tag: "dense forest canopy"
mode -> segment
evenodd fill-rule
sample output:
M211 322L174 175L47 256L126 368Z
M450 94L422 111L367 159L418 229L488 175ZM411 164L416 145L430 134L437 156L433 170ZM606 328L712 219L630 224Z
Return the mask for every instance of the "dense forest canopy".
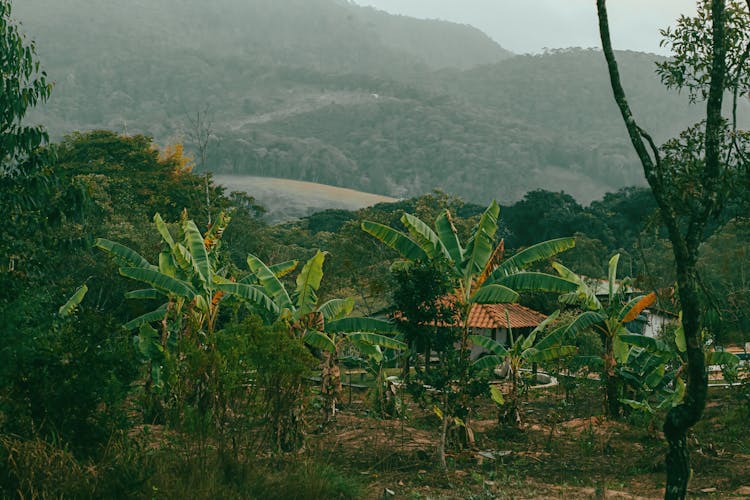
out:
M495 197L511 202L534 188L565 190L584 203L624 186L644 183L636 160L622 133L598 51L575 49L514 57L475 28L443 22L417 20L337 1L224 0L209 7L193 0L136 3L30 0L19 4L15 14L35 39L56 87L54 97L34 115L56 137L76 130L104 128L153 136L158 143L184 142L194 152L188 117L202 110L213 123L206 168L217 173L248 174L314 181L399 197L416 196L436 187L482 204ZM624 52L621 57L635 106L660 140L698 119L698 112L677 95L664 90L654 72L654 55ZM746 107L740 107L740 120L747 120Z

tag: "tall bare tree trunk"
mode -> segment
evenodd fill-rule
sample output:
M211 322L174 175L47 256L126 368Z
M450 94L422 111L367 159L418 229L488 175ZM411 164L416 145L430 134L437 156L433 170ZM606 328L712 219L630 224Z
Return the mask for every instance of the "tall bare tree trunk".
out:
M712 21L712 59L710 86L706 110L704 171L696 176L696 182L701 188L692 201L690 211L680 219L676 204L685 202L671 198L667 190L668 176L662 169L660 152L649 135L636 124L625 95L611 42L605 0L596 0L602 46L609 72L612 90L634 148L639 157L647 180L652 190L673 247L687 349L687 382L684 402L669 411L664 426L665 437L669 447L666 459L667 476L665 498L670 499L686 498L690 474L689 453L687 446L687 432L702 417L707 395L707 377L701 336L697 270L696 266L699 246L705 235L707 221L718 214L722 197L720 187L722 118L721 114L726 74L725 0L711 0Z

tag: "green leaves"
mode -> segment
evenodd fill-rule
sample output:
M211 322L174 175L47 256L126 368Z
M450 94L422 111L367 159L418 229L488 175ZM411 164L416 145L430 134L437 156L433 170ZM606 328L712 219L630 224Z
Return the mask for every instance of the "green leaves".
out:
M296 289L295 293L298 312L301 315L313 310L317 303L317 292L323 277L323 265L327 252L318 251L304 266L296 280Z
M121 244L102 238L97 238L95 241L95 247L111 255L120 264L125 266L145 268L155 268L148 261L135 251Z
M334 333L341 332L365 332L388 333L396 333L397 329L395 324L390 322L373 318L357 317L347 317L335 321L331 321L326 324L326 331Z
M482 287L476 291L470 300L470 303L485 304L493 304L512 303L518 301L519 295L515 291L505 286L496 284L493 284Z
M497 219L499 215L499 207L494 200L483 213L473 231L472 236L467 244L464 255L464 260L462 264L464 279L466 282L473 276L482 272L494 250L494 238L497 231Z
M278 278L276 273L270 268L265 265L260 259L250 253L247 258L247 262L250 269L269 297L273 298L279 309L291 308L292 302L285 288ZM296 267L296 260L284 264L278 268L280 272L288 269ZM290 263L294 262L294 267Z
M575 238L569 237L545 241L531 246L519 252L499 265L495 271L491 275L490 280L496 280L519 272L534 263L549 259L562 252L575 247Z
M120 275L151 285L155 289L160 291L168 295L185 298L189 301L193 300L196 294L189 284L182 281L163 274L156 270L151 268L143 268L125 267L120 269Z
M494 283L505 286L517 291L530 291L558 293L568 293L579 289L577 284L560 277L544 273L534 272L520 272L499 278Z
M61 317L65 317L69 316L73 314L76 308L81 302L84 298L88 290L87 284L86 286L85 284L80 287L74 293L58 310L58 315Z
M396 251L404 258L411 261L422 260L426 260L428 257L427 253L416 243L403 233L379 223L368 221L363 221L361 226L362 230L373 236L390 248Z
M204 284L210 284L212 280L212 272L207 250L204 243L202 235L193 221L188 220L183 223L183 230L186 244L198 275Z

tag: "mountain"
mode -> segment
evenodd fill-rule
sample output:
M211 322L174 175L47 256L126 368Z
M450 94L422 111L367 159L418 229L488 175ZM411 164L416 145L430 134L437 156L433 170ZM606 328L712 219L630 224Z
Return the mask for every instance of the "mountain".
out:
M584 203L626 185L643 184L643 177L611 97L602 55L590 50L553 51L539 56L514 56L474 28L440 21L426 21L391 15L342 0L132 0L125 2L110 0L24 0L13 7L26 32L37 41L39 56L56 86L51 100L33 118L47 125L55 138L74 130L98 128L151 135L161 144L178 141L193 149L190 120L199 110L211 125L213 139L209 145L206 168L224 174L279 177L323 183L397 197L408 197L439 188L481 204L494 197L509 204L534 188L565 190ZM664 139L698 119L699 109L689 107L681 96L665 91L654 72L654 55L621 52L622 73L636 113L657 139ZM746 107L740 117L747 122Z

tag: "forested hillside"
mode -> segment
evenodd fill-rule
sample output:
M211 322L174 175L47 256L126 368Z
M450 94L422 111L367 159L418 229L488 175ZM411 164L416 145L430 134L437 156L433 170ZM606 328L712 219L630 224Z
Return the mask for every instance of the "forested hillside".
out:
M34 115L57 137L75 130L101 128L153 136L158 143L184 142L192 151L190 117L200 110L213 124L205 167L215 172L282 177L325 183L399 197L414 196L439 188L481 204L494 197L511 203L533 188L564 190L586 203L608 191L644 182L611 99L600 53L586 50L556 51L539 56L513 56L476 29L444 22L414 20L335 0L220 0L208 6L195 0L146 2L28 0L20 3L15 13L35 40L56 87L52 99ZM697 120L698 114L680 98L665 91L654 72L654 55L624 52L621 58L636 111L661 140Z

